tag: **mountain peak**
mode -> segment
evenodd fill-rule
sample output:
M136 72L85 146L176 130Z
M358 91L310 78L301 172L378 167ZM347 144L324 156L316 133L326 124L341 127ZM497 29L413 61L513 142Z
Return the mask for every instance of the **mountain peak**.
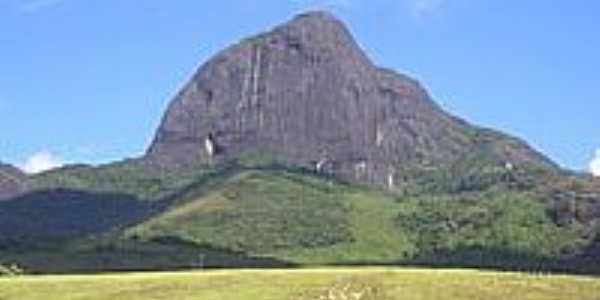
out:
M343 22L331 13L323 11L311 11L295 16L289 21L265 33L261 34L250 40L267 42L270 46L277 45L286 48L292 52L300 53L306 56L326 56L330 54L338 55L342 59L350 61L356 60L365 61L364 63L370 64L370 62L366 62L367 58L356 42L351 33Z
M356 43L346 26L330 13L318 11L302 14L268 32L249 38L223 51L203 65L170 105L146 157L166 167L177 167L218 162L236 158L249 153L267 154L283 164L307 167L325 166L340 178L363 183L393 187L405 173L418 170L444 167L484 151L485 161L501 166L508 162L512 165L527 163L547 165L547 161L528 145L505 135L483 131L445 112L431 100L425 89L412 78L375 66Z
M301 19L305 18L310 19L318 19L322 20L339 21L339 19L332 13L328 11L324 10L310 10L303 12L296 15L293 19Z
M300 26L304 25L313 24L319 26L326 26L331 29L334 28L341 29L345 29L346 27L344 23L332 13L325 11L320 11L309 11L299 14L292 18L288 25L293 25Z

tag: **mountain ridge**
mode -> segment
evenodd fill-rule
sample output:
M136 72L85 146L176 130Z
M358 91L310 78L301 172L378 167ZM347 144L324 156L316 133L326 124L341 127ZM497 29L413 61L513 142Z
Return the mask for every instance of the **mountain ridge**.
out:
M28 188L27 178L26 174L17 168L11 165L0 163L0 201L9 199L19 195L25 192Z

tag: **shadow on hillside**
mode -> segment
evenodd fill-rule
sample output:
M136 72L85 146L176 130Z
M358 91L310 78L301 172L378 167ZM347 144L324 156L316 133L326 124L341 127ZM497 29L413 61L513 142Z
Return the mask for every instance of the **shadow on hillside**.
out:
M113 193L95 193L91 192L61 189L38 191L23 195L10 201L0 202L0 248L10 245L11 250L22 246L29 250L33 246L49 242L58 242L88 235L102 233L118 227L124 226L141 219L146 215L150 208L148 205L129 195Z
M201 245L189 242L183 241L176 237L161 237L148 241L140 240L136 238L102 242L81 248L65 248L60 251L49 251L42 249L21 253L7 252L1 259L11 263L16 263L30 274L88 274L123 271L131 272L138 271L168 271L191 270L239 269L266 268L276 269L297 267L298 265L274 258L253 256L246 253L216 248L209 245Z
M600 244L591 246L580 254L568 257L558 258L547 257L501 248L464 247L454 250L445 250L418 256L414 258L400 261L393 263L387 263L363 261L357 262L337 264L332 264L335 266L404 266L434 268L445 269L462 269L466 268L516 272L545 273L589 275L600 275Z

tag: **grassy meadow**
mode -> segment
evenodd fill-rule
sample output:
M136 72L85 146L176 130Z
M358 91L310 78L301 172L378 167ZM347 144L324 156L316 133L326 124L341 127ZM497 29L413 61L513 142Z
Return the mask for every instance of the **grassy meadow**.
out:
M320 269L274 270L240 270L157 273L138 273L95 275L27 276L0 279L0 299L5 300L157 300L165 299L190 300L253 300L257 299L306 300L328 299L371 300L427 300L442 299L447 300L478 299L579 300L591 300L600 299L600 279L587 277L486 272L467 270L368 268L326 268Z

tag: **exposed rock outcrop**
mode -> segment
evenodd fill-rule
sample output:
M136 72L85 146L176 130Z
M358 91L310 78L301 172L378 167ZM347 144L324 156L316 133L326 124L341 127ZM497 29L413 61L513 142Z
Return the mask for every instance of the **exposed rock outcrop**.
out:
M392 187L405 169L416 167L438 167L456 162L472 152L484 149L491 160L502 166L507 165L532 164L552 168L554 164L518 139L473 126L445 112L435 104L421 84L415 80L390 70L375 66L360 48L344 25L332 15L322 12L301 14L289 22L270 31L244 40L220 53L203 65L171 103L146 157L150 160L165 167L178 167L229 159L249 152L266 153L285 163L309 167L321 161L327 161L334 173L341 178L358 182ZM207 144L216 146L208 153Z

